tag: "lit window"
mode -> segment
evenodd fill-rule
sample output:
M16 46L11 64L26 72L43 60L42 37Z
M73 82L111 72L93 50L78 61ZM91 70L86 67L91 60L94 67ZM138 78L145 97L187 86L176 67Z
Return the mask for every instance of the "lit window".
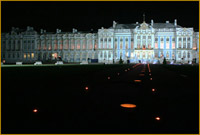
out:
M172 49L175 49L175 43L172 43Z
M164 47L164 43L162 41L160 44L160 49L163 49Z
M169 49L169 42L167 42L166 45L166 49Z
M34 53L31 53L31 58L34 58Z
M30 54L28 52L28 59L30 59Z
M24 52L24 59L26 59L26 54Z
M132 59L134 56L132 51L131 54Z
M155 45L155 49L158 49L158 43L156 41Z
M80 44L77 44L77 49L80 49Z

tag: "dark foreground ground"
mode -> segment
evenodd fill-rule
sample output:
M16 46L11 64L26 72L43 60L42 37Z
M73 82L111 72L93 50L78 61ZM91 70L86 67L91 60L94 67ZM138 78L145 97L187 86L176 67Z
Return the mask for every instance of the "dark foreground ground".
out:
M174 66L150 65L150 69L147 65L85 65L81 66L53 66L47 67L43 66L31 67L6 67L2 68L2 132L3 134L12 133L66 133L64 134L73 133L128 133L132 134L137 133L183 133L198 134L199 106L199 66ZM119 106L123 103L128 103L135 104L136 108L129 109ZM33 113L33 109L38 109L37 113ZM134 80L141 80L141 82L134 82ZM159 121L154 118L160 117ZM86 85L89 89L85 90ZM154 93L151 88L155 89ZM117 73L120 73L119 77ZM108 81L108 75L110 78Z

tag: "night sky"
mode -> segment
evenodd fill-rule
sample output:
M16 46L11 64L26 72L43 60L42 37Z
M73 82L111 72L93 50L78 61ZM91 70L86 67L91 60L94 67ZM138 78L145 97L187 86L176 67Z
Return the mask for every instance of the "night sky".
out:
M57 28L61 29L63 31L72 31L72 28L76 28L79 31L89 31L92 29L96 31L102 27L107 28L112 26L113 20L123 24L129 23L142 22L143 18L143 13L145 13L147 23L150 23L150 20L153 19L155 23L163 22L164 23L168 20L173 23L176 18L178 25L185 27L193 27L198 30L199 28L199 2L136 2L92 2L2 2L2 32L7 32L11 30L11 27L18 27L25 30L27 26L33 26L39 33L40 29L45 29L50 32L55 32Z

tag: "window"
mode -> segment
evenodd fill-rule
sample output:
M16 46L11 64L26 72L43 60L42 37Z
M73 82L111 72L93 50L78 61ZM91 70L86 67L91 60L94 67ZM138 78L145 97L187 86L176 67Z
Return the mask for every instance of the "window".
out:
M13 52L13 58L15 58L15 54Z
M163 42L163 38L161 38L161 42Z
M146 39L146 36L143 36L143 39Z
M187 46L187 48L190 48L190 43L188 41Z
M190 53L188 51L188 56L186 57L190 58Z
M181 57L181 53L179 51L178 56L180 59Z
M28 59L30 59L30 53L28 53Z
M166 49L169 49L169 42L167 42L166 45Z
M103 42L103 38L102 37L100 41Z
M120 45L120 49L122 49L122 42Z
M148 39L151 39L151 36L148 36Z
M117 42L117 38L115 38L115 42Z
M155 49L158 49L158 44L159 43L155 42Z
M181 41L181 38L179 38L179 41Z
M173 41L172 45L172 49L175 49L175 43Z
M34 53L31 53L31 57L33 60L34 56Z
M156 43L158 40L158 38L155 38Z
M189 38L188 36L187 41L190 41L190 37Z
M140 36L137 36L137 39L140 39Z
M175 42L175 38L172 38L172 41Z
M164 49L164 43L162 41L160 44L160 49Z
M26 54L24 52L24 59L26 59Z
M169 38L167 38L166 41L169 42Z
M126 38L126 42L128 42L128 38Z
M132 59L134 56L132 51L131 54Z
M117 49L117 42L115 45L115 49Z
M131 42L133 42L133 38L131 38Z

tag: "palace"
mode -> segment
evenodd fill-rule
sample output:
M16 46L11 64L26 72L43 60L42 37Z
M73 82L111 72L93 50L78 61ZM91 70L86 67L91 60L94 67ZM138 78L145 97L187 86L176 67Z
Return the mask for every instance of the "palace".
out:
M162 62L165 56L167 61L174 63L184 62L185 63L190 63L195 60L196 63L199 63L199 32L195 32L193 28L186 28L177 24L176 18L173 23L166 21L166 23L156 23L152 20L147 24L144 19L143 23L119 24L113 21L113 26L109 28L104 28L98 29L98 32L80 32L73 28L72 32L63 32L58 28L55 33L53 32L48 32L42 28L40 32L36 32L33 27L28 26L26 30L24 30L17 28L12 28L11 32L7 33L2 33L1 38L1 60L5 63L14 63L18 61L25 63L33 63L36 61L49 61L57 59L59 55L63 62L76 62L76 63L89 60L95 60L101 63L117 63L121 57L126 63L128 59L130 63L146 62L153 63Z

